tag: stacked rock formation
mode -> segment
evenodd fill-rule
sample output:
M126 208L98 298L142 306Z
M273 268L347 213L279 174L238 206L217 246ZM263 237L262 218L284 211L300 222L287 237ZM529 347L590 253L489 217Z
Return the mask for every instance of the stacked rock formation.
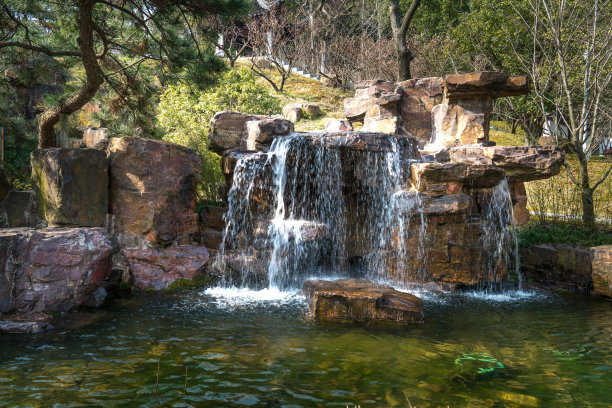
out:
M71 310L80 306L99 306L106 296L105 287L119 279L132 283L138 289L163 289L178 279L190 279L204 271L208 261L208 251L194 240L197 234L197 187L201 180L202 159L191 149L171 143L135 137L110 138L106 129L87 129L84 136L85 144L93 148L56 148L33 151L31 157L34 191L27 192L13 191L3 192L4 197L0 198L0 214L5 230L0 230L0 313L33 313Z

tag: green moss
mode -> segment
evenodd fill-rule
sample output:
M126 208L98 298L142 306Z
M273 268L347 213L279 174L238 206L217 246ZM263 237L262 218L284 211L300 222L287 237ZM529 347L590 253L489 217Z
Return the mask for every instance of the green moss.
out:
M579 224L563 223L552 223L548 224L540 223L531 223L519 230L518 234L519 246L524 247L539 244L568 244L589 247L604 245L612 245L612 231L601 228L593 230L585 227Z
M217 275L199 274L190 280L186 279L179 279L171 283L165 290L170 291L187 290L201 288L209 286L216 282L218 279Z

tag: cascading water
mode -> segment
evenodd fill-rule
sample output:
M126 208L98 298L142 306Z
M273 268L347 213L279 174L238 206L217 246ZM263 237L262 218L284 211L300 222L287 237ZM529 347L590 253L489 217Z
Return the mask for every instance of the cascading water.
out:
M357 277L393 282L397 286L405 287L432 280L428 269L430 262L430 240L435 239L428 227L427 205L433 198L419 194L419 188L411 185L410 165L420 159L415 145L407 145L407 139L390 135L374 135L364 143L360 135L294 134L288 137L276 138L268 153L247 153L239 156L234 169L233 184L228 196L228 209L225 216L226 226L216 264L224 276L226 286L286 289L299 288L307 278L324 276ZM474 270L481 282L498 282L497 270L510 263L509 246L516 246L512 226L512 206L506 181L491 190L482 215L474 222L479 224L482 244Z

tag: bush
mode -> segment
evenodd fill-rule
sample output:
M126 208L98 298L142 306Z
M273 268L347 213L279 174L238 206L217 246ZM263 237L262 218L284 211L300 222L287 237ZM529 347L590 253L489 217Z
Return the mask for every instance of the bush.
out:
M531 223L520 229L518 233L519 246L524 247L539 244L567 244L590 247L604 245L612 245L612 231L607 231L603 229L594 231L579 224L565 223L551 223L547 224L541 223Z
M197 91L184 84L170 85L161 96L158 108L158 121L160 126L165 132L161 139L194 148L203 158L204 162L202 184L199 190L200 199L208 201L220 201L218 190L224 181L220 167L220 156L207 150L209 123L214 114L223 110L231 110L259 114L272 114L281 112L281 101L270 94L266 87L256 83L254 75L246 69L235 69L224 72L216 84L202 91Z

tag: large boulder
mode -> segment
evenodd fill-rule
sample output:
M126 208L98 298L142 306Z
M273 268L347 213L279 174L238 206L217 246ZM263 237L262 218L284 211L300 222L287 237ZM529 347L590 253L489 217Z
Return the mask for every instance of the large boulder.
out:
M144 249L138 248L127 248L123 250L129 266L133 279L134 286L140 289L144 289L153 288L157 290L164 289L177 280L182 279L192 280L196 275L203 273L208 262L209 254L205 247L185 245L183 246L171 247L163 249L148 248Z
M105 152L95 149L79 149L54 148L37 150L31 153L32 177L39 204L39 209L50 226L71 226L88 227L103 226L108 212L108 163Z
M518 183L549 178L559 173L565 159L563 151L555 146L485 146L475 145L457 147L450 150L450 157L453 162L475 164L487 164L496 166L505 170L509 183Z
M316 280L306 281L303 285L303 292L308 301L312 316L317 319L364 320L375 320L402 323L424 322L424 314L421 300L415 296L408 293L398 291L387 285L378 284L362 279L343 279L334 281Z
M279 116L265 119L247 121L245 124L245 129L241 145L241 149L248 151L268 151L274 139L274 138L288 135L294 131L294 124L290 121Z
M0 165L0 201L2 201L9 191L12 190L12 183L7 171L2 167Z
M0 230L0 313L34 313L54 311L65 312L89 302L91 296L111 274L111 259L112 245L109 235L102 228L90 228L50 229L36 230L24 228Z
M484 96L493 99L502 97L523 95L529 93L529 79L525 76L509 76L503 73L491 71L476 72L460 74L451 74L446 76L447 97L452 98L456 98L460 97L465 98L480 97Z
M246 122L248 121L260 119L260 116L230 111L223 111L215 114L211 120L210 125L210 129L208 137L208 149L218 154L222 154L225 150L237 148L241 147Z
M45 222L39 218L39 214L36 193L30 189L26 191L10 191L0 203L0 228L39 227L44 226Z
M593 281L593 288L595 293L612 298L612 245L607 245L605 246L600 246L591 248L591 257Z
M195 233L197 229L197 187L200 182L203 163L202 158L192 149L172 143L134 137L112 138L109 148L110 166L110 206L114 221L115 232L131 234L146 235L149 240L164 244Z

